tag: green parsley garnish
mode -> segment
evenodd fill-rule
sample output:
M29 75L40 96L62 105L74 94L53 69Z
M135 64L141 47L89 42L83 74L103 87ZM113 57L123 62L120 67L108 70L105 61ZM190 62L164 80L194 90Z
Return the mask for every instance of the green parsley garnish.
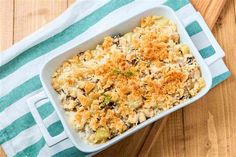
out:
M130 77L134 75L135 74L130 71L126 71L128 72L124 72L123 75L127 77Z
M109 95L105 95L104 93L104 99L102 103L103 107L104 106L108 105L111 101L111 97Z
M118 68L114 68L116 69L113 69L112 73L113 71L113 73L119 75L117 74L122 74L122 73Z
M134 75L134 73L130 71L125 71L123 72L117 68L115 68L115 70L114 68L112 72L117 75L121 74L122 75L128 77L130 77Z

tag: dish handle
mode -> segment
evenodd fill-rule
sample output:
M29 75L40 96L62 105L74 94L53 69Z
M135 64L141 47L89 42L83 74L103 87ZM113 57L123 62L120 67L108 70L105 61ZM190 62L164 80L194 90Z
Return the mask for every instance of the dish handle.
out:
M27 103L31 112L31 113L33 117L36 122L36 123L39 127L42 134L48 146L52 146L65 139L68 138L65 132L66 131L64 131L58 135L57 135L53 137L50 135L37 109L37 107L36 105L41 101L45 101L43 100L48 99L44 91L41 92L33 96L28 99L27 98Z

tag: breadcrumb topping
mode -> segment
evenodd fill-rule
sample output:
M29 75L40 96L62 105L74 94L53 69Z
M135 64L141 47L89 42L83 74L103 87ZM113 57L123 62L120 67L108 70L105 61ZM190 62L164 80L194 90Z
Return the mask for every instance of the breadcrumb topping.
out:
M149 16L141 19L141 26L136 28L131 32L121 35L105 37L104 41L94 49L81 52L62 64L52 76L52 86L58 93L62 103L62 107L71 114L71 124L77 131L86 133L86 139L91 143L103 143L112 138L156 115L161 111L166 110L187 100L194 96L206 85L201 75L200 69L195 59L190 52L188 46L180 42L179 35L175 24L171 21L163 17L155 16Z

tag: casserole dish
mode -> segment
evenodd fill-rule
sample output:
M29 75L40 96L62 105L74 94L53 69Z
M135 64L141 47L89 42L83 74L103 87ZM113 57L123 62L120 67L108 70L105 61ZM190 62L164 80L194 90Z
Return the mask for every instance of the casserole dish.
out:
M59 116L60 119L69 138L70 138L77 148L84 152L92 152L101 150L106 148L135 132L153 122L172 112L173 112L195 101L200 98L207 93L211 86L212 82L212 78L211 74L207 65L195 47L191 40L180 21L178 19L173 10L167 7L163 6L159 6L147 10L133 16L129 19L101 33L74 47L73 47L57 56L53 57L50 61L45 64L40 74L40 78L45 91ZM78 133L71 127L68 121L66 116L65 111L60 105L60 101L57 93L53 88L51 84L52 75L61 64L68 59L75 55L79 52L94 48L98 44L107 36L110 35L112 36L118 34L118 33L123 34L130 31L137 26L142 16L143 17L149 16L151 15L164 16L172 21L176 24L180 38L181 42L188 45L192 54L196 59L197 63L200 65L200 69L206 85L197 95L180 104L159 114L132 128L117 136L103 144L91 145L87 143L79 137Z

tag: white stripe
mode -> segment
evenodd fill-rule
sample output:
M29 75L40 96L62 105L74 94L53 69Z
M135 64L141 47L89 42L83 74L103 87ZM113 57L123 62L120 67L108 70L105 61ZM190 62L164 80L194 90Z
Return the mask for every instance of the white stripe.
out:
M191 37L192 40L197 49L200 50L207 47L211 45L210 42L203 31L200 32L192 36Z
M185 27L187 26L194 21L196 21L196 18L197 12L192 13L194 14L189 14L192 16L187 16L186 18L182 19L182 22Z
M11 143L7 142L6 142L0 146L3 148L3 149L6 155L6 156L11 157L15 155L15 153L11 145Z
M22 132L12 139L7 142L10 142L11 143L13 148L16 153L21 151L30 146L34 144L40 140L42 136L39 128L37 125L35 125L23 131Z
M3 96L7 94L11 91L18 86L22 84L27 80L28 80L33 77L39 74L39 72L42 67L42 63L45 63L48 59L48 58L52 57L53 54L52 53L48 53L48 54L42 56L36 59L31 61L28 63L24 65L18 69L13 73L12 73L6 77L1 80L0 79L0 84L1 84L3 89L4 89L1 96Z
M213 77L217 76L226 72L229 71L222 59L219 60L215 62L216 63L211 64L209 68L210 68L211 74L212 72Z
M181 20L187 17L192 15L192 14L196 12L196 11L192 5L191 3L190 3L186 5L177 11L176 12L176 13L180 20L181 18Z
M72 24L82 19L81 16L81 14L84 18L85 17L90 14L97 10L97 9L101 7L110 1L111 0L88 0L90 1L86 0L76 0L81 2L78 2L81 4L76 4L74 10L73 9L74 13L74 14L78 14L74 17L76 17L75 21L70 24ZM81 10L81 5L84 8L82 9Z
M43 90L41 89L38 90L33 92L27 95L11 105L0 114L0 120L1 118L0 125L0 129L2 129L6 127L16 120L24 115L30 111L26 102L26 99L32 96L41 91Z
M47 144L44 145L44 146L40 151L38 155L38 157L49 157L50 155L50 154Z
M48 117L43 120L45 127L47 128L52 124L58 121L59 121L59 119L57 113L54 111L53 113L48 116Z

